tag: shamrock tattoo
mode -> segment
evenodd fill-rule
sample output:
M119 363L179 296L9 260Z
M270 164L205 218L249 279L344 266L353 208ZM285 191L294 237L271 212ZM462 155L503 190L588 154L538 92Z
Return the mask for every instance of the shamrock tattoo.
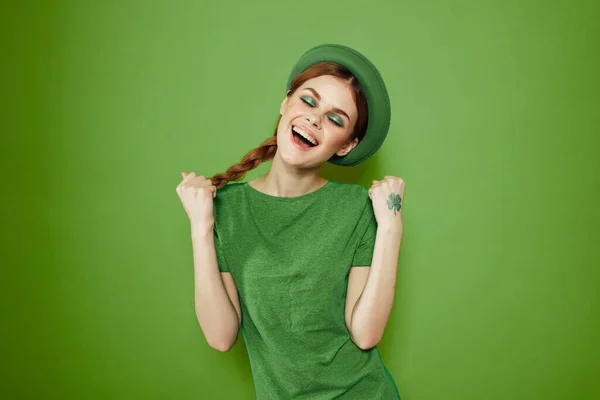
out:
M393 209L396 216L396 211L399 211L401 207L401 199L399 195L397 194L391 193L387 201L388 208L391 210Z

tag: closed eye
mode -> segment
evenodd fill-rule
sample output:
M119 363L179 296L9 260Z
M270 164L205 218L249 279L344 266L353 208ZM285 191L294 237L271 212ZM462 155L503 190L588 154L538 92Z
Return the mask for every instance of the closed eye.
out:
M334 114L332 114L329 116L329 120L335 124L336 126L343 127L343 123L341 118L338 116Z
M308 96L304 95L306 96L301 96L302 101L309 105L310 106L314 108L316 105L316 103L312 97Z
M338 115L334 114L330 114L329 116L329 120L337 126L339 127L343 127L343 122L341 118ZM301 96L301 100L308 105L313 108L316 107L316 103L314 99L310 96L304 95L305 96Z

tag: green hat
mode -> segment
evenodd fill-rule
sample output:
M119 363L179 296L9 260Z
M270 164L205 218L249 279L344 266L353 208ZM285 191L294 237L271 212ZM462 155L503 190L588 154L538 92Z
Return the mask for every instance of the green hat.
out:
M383 80L378 70L366 57L357 51L346 46L335 44L322 44L310 49L303 54L297 62L290 73L287 85L289 91L293 79L300 73L312 65L321 62L334 62L347 68L359 82L364 90L368 107L368 124L364 138L345 156L334 155L328 162L342 166L355 166L372 156L382 145L389 129L391 112L389 96Z

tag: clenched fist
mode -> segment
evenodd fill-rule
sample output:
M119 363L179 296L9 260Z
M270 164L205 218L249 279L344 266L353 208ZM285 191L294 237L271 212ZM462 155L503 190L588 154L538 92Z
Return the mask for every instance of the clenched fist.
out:
M205 178L205 176L198 176L193 172L189 173L182 172L183 179L176 189L177 193L192 224L211 228L214 224L214 208L213 199L215 198L217 189L212 183L210 179Z
M368 192L372 202L378 226L399 231L403 230L402 214L404 198L405 184L403 178L392 176L385 176L383 180L373 180L372 185Z

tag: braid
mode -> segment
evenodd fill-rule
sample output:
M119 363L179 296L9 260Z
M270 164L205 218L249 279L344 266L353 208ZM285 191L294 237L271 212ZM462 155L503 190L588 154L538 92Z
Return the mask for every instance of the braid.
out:
M365 137L368 120L368 109L364 91L358 81L346 67L332 62L319 62L309 67L294 78L290 85L286 95L288 97L292 95L299 87L307 81L313 78L324 75L330 75L347 81L353 89L353 96L358 112L358 118L353 133L352 139L357 138L360 142ZM228 182L238 180L244 177L247 171L254 169L263 162L273 159L277 151L277 128L281 120L282 115L279 115L274 135L262 142L260 146L247 153L238 164L231 166L225 173L217 174L210 178L212 184L218 188L225 186Z
M261 143L260 146L250 151L244 156L240 162L228 168L225 173L217 174L210 178L212 184L219 188L226 185L230 181L235 181L243 178L248 171L257 167L262 163L273 159L277 150L277 131L275 134Z

